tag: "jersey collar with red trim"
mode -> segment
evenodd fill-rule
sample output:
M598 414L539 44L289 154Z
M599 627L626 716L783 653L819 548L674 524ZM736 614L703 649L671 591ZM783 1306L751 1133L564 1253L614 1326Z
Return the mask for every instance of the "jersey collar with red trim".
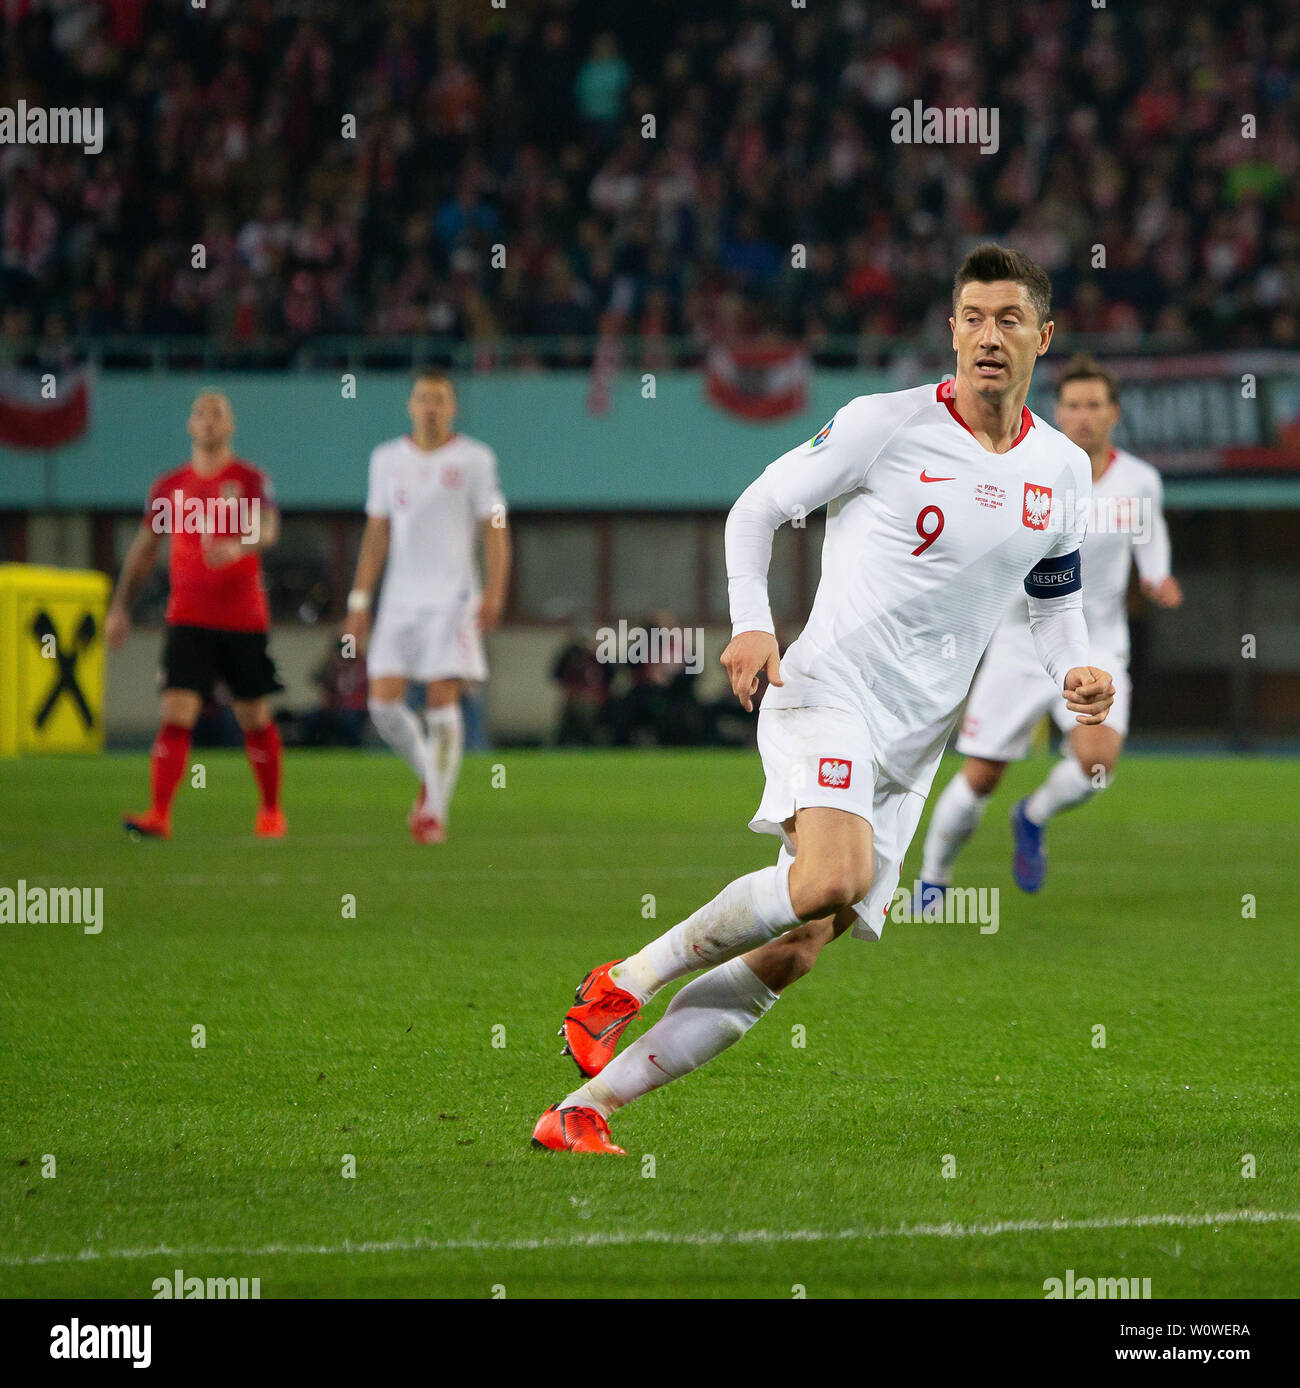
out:
M403 436L404 440L418 453L426 457L446 447L460 436L454 430L443 443L436 446L432 449L423 449L409 432Z
M950 379L939 384L936 394L936 400L944 404L953 418L974 437L973 431L956 409L954 401L955 381ZM1034 424L1034 419L1027 407L1022 407L1022 428L1010 447L1014 448L1025 438L1029 430Z

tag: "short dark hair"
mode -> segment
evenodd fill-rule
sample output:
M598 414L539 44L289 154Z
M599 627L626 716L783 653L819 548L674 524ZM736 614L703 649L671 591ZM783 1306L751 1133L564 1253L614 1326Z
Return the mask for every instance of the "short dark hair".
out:
M1088 354L1077 354L1069 361L1056 386L1056 397L1059 398L1065 386L1072 382L1094 380L1100 381L1106 386L1110 403L1118 404L1118 382L1114 374Z
M970 282L990 283L1003 280L1017 283L1024 287L1037 314L1040 325L1050 317L1051 285L1049 276L1036 262L1022 252L991 243L983 243L970 252L954 276L952 299L955 311L963 287Z

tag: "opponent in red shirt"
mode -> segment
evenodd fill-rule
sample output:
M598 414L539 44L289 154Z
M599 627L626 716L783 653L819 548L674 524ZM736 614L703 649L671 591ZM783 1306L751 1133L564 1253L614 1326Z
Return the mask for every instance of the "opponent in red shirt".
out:
M107 617L106 634L110 647L120 647L130 627L129 603L154 567L163 535L170 536L167 636L163 656L161 727L151 757L152 806L148 811L122 820L129 832L169 839L171 803L187 765L193 727L218 678L229 687L260 794L255 833L264 838L281 838L287 826L279 801L283 748L266 696L282 688L267 649L268 611L259 555L278 538L279 523L269 478L259 469L231 454L235 418L225 395L210 390L197 396L187 423L192 446L190 461L158 478L151 489L142 523L129 549Z

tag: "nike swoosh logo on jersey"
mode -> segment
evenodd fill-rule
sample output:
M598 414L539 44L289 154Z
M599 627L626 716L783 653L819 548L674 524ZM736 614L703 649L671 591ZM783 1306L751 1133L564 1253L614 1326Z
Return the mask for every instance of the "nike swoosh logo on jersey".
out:
M930 477L924 469L920 475L920 479L923 483L940 482L956 480L954 477Z

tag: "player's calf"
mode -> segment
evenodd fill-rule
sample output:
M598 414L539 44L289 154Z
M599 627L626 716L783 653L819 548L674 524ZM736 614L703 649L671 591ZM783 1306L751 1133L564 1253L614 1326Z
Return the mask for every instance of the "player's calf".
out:
M1111 783L1123 744L1122 738L1114 729L1102 725L1076 727L1070 735L1070 750L1093 790L1106 789Z
M992 793L1002 778L1007 763L969 757L957 775L952 777L935 803L924 844L920 887L914 909L922 910L935 899L942 901L943 889L950 884L956 858L977 828L989 805Z
M792 984L811 972L825 946L856 921L856 913L850 908L845 908L834 916L808 922L743 957L756 976L774 993L779 994Z
M698 976L678 992L659 1021L593 1077L543 1115L534 1132L534 1143L557 1150L584 1151L621 1151L610 1144L607 1120L614 1112L638 1098L696 1070L740 1040L777 1001L777 992L742 958L735 958Z

